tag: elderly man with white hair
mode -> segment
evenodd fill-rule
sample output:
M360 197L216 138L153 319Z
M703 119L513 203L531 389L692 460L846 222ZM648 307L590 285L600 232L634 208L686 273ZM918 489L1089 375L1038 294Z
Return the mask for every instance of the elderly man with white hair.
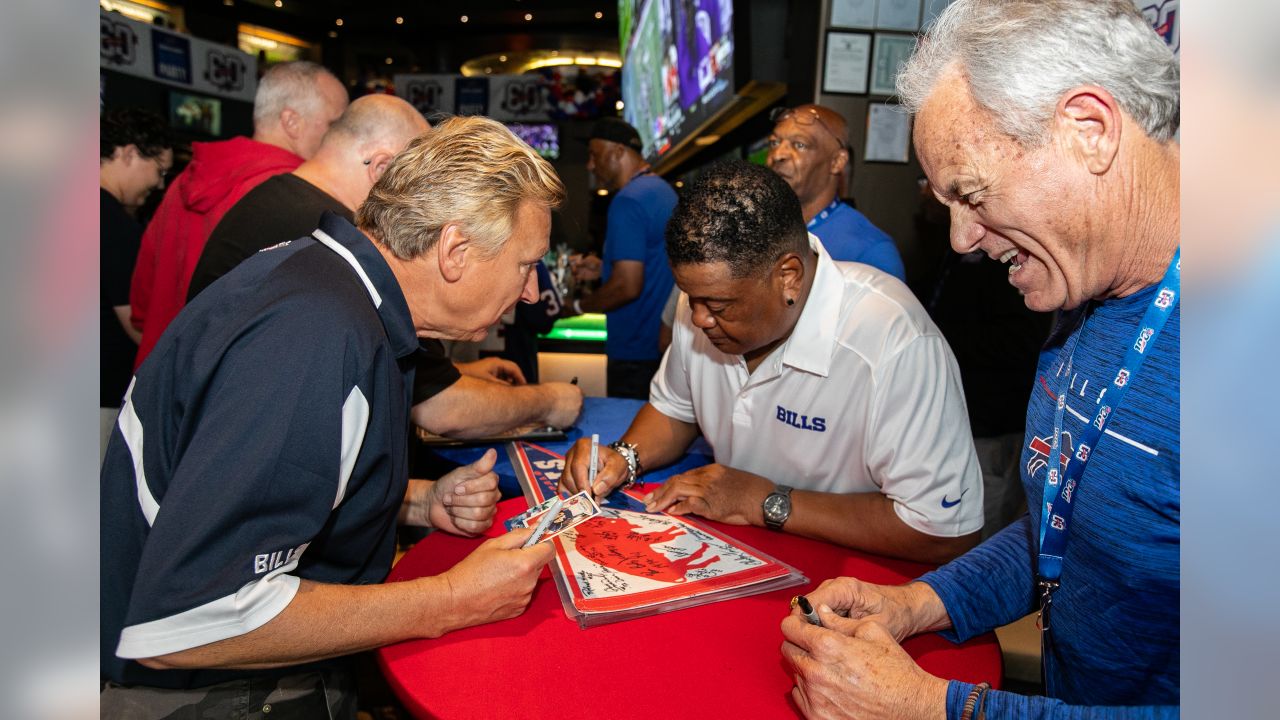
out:
M807 717L977 718L1076 717L1177 717L1179 701L1180 398L1179 225L1179 69L1171 52L1126 0L957 0L937 19L898 78L899 95L916 117L914 147L936 193L951 211L951 244L959 253L980 251L1009 264L1009 279L1033 310L1061 310L1062 319L1041 356L1027 414L1021 473L1031 512L977 548L914 582L891 588L838 577L809 595L825 627L810 626L795 612L783 621L783 655L796 673L795 702ZM962 641L1039 609L1047 697L1028 697L928 675L897 644L910 635L937 630Z

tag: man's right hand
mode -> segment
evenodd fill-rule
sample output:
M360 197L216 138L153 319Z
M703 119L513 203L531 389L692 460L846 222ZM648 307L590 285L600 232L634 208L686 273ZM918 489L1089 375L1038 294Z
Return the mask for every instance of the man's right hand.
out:
M577 419L581 412L583 401L583 393L581 388L574 384L562 382L548 382L539 385L549 394L550 406L544 418L544 422L548 425L557 428L566 428L571 426Z
M593 255L572 254L570 258L570 270L575 281L579 283L598 280L602 275L602 261L600 257Z
M863 620L872 620L884 627L899 642L915 634L950 627L950 622L940 598L926 583L915 582L900 586L878 585L847 577L838 577L823 582L817 589L805 594L812 606L825 605L837 614L858 622L833 623L832 629L850 636Z
M589 437L579 439L570 449L565 458L565 467L557 488L572 494L588 490L597 498L605 497L616 487L622 484L628 478L628 465L622 455L602 444L598 450L598 464L594 487L588 486L591 441Z
M538 543L527 549L520 548L534 530L530 528L516 530L486 541L464 559L440 576L451 590L450 606L454 620L451 629L458 629L516 617L528 606L542 568L553 558L554 551L551 543Z

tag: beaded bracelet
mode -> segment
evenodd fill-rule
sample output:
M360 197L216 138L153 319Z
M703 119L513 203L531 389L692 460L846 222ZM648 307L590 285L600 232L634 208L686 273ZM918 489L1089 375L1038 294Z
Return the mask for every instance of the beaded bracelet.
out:
M985 694L991 687L989 683L983 682L973 687L965 700L961 716L961 720L974 720L974 708L979 706L979 701L985 698ZM981 718L985 716L985 711L978 716Z

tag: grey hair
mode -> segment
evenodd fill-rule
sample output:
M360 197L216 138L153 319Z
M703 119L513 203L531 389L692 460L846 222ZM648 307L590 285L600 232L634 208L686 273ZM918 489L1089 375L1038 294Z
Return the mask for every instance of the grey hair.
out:
M898 75L897 87L901 102L912 114L918 113L945 71L954 66L966 77L975 102L992 113L999 128L1025 146L1038 146L1048 137L1049 123L1061 95L1073 87L1090 83L1106 89L1151 138L1162 143L1173 137L1179 125L1179 65L1171 50L1140 15L1131 0L956 0L936 19Z
M323 75L334 76L321 65L307 61L293 61L274 65L268 69L259 82L255 96L253 117L255 129L262 129L279 120L279 116L286 108L290 108L305 116L321 109L322 97L317 87L318 79Z

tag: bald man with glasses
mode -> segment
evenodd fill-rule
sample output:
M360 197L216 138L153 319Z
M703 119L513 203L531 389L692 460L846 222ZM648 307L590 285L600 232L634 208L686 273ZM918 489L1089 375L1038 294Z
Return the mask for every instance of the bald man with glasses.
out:
M838 113L824 106L808 104L792 108L777 108L771 117L775 124L769 139L767 165L788 183L799 197L808 231L819 237L833 259L871 264L903 281L904 277L903 263L894 241L861 213L840 199L839 194L845 171L852 159L845 119Z

